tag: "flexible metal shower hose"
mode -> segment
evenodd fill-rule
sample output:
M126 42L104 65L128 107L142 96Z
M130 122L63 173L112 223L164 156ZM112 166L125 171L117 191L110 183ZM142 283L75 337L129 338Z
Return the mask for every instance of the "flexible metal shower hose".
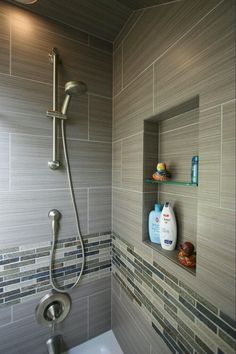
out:
M62 138L63 148L66 166L67 172L68 181L70 192L72 202L74 211L77 231L80 242L81 247L82 259L80 272L74 284L69 287L70 288L64 289L58 288L54 281L52 273L53 261L55 251L56 233L56 227L54 230L52 234L53 238L52 245L51 257L50 262L50 269L49 269L51 285L54 290L58 292L65 293L69 290L75 287L76 287L79 282L83 272L85 263L85 254L82 236L80 229L78 211L76 203L74 190L73 186L70 166L69 162L67 146L65 134L65 128L64 121L62 118L61 123L61 128Z

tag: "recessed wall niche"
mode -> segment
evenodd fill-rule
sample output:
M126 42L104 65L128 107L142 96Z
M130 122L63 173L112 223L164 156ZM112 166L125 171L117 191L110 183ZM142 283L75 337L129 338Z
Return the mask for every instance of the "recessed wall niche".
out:
M145 182L147 179L151 179L152 175L156 170L156 166L158 162L165 162L169 171L171 172L171 181L182 182L191 182L191 165L193 156L199 155L198 149L199 129L199 97L197 96L183 102L183 103L144 121L144 129L143 188L144 192L143 203L143 242L173 261L179 264L176 257L178 251L179 245L185 241L192 241L197 251L197 214L198 192L197 186L191 186L176 184L154 184ZM177 246L175 251L165 251L158 245L150 242L148 232L148 216L150 211L154 209L154 204L158 202L162 204L169 201L173 207L176 216L177 224ZM194 273L196 271L185 267L184 268ZM201 159L199 159L199 169L201 164Z

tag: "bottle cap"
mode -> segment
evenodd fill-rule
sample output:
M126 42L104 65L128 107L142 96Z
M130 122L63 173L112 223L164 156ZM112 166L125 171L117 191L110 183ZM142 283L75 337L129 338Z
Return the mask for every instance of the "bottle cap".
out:
M160 204L155 204L155 210L156 212L160 212L162 209L162 205Z

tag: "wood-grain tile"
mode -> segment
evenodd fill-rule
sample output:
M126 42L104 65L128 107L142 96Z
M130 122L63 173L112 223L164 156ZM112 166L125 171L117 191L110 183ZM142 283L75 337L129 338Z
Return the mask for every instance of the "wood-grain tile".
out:
M72 303L72 307L70 313L66 319L58 327L58 332L63 334L63 339L67 348L72 348L87 340L88 338L88 306L87 297L78 299L74 299Z
M116 142L115 141L112 145L112 186L119 187L121 186L121 177L122 169L121 171L122 159L122 142L120 141Z
M2 353L15 354L20 354L29 353L33 351L36 354L47 354L47 349L45 343L48 338L48 329L36 323L36 318L32 315L33 316L27 318L27 321L23 320L23 321L14 322L2 327L0 333L0 350Z
M109 53L112 54L113 50L113 44L112 42L103 40L97 37L89 35L89 46L96 48Z
M89 139L92 140L104 141L111 142L112 138L112 103L111 99L101 98L103 97L94 96L90 95L89 98Z
M203 109L211 107L234 98L235 94L234 80L235 72L234 35L234 2L230 0L220 4L213 12L204 18L201 22L166 53L155 65L155 83L155 112L161 112L167 110L196 95L200 95L200 108Z
M182 113L178 115L174 114L171 118L160 121L159 124L160 129L160 133L164 133L175 129L182 128L186 126L198 123L199 119L199 109L194 109Z
M7 324L11 322L11 308L9 307L7 308L0 308L0 327Z
M27 135L13 134L11 141L11 152L12 156L11 161L11 186L12 190L26 190L68 188L66 173L66 169L62 147L62 141L59 139L60 147L59 159L63 166L57 171L49 170L47 161L51 159L52 149L52 139L47 137L40 137ZM73 179L74 188L81 188L93 186L109 186L111 183L111 145L106 143L102 143L74 140L67 140L69 158L70 162Z
M235 102L231 102L223 106L222 136L222 145L221 168L221 190L220 188L221 207L229 209L235 209L235 159L236 161L235 154Z
M126 21L118 34L115 39L113 43L114 43L114 49L117 49L119 45L120 45L124 38L134 25L142 14L143 13L143 9L139 10L137 10L132 12L129 17L127 21Z
M207 203L215 206L219 206L220 200L220 171L221 149L221 107L216 107L200 113L199 128L199 182L198 195L201 200Z
M224 310L228 315L233 316L232 309L235 305L235 297L234 299L235 290L235 215L234 211L226 210L215 207L210 208L202 203L199 203L198 208L198 272L199 278L215 290L212 293L214 297L219 299L224 305Z
M101 188L97 189L91 188L89 190L89 233L106 232L111 230L111 188Z
M199 131L198 127L199 115L198 111L194 112L190 111L171 119L164 121L160 124L159 147L158 160L166 163L172 179L176 181L191 181L191 165L192 157L198 155L198 143ZM161 185L159 191L163 191L162 187ZM186 123L184 120L186 117ZM189 122L193 123L188 124Z
M143 119L147 118L152 116L153 110L153 72L152 68L149 68L129 86L125 89L117 96L114 99L114 105L113 136L113 140L120 139L139 132L143 130Z
M122 66L122 46L121 46L117 49L116 49L113 55L113 95L115 95L119 93L122 88Z
M143 177L142 173L143 167L143 132L132 137L124 139L122 143L122 187L125 188L130 188L130 189L142 191L143 185Z
M93 295L89 297L89 337L91 338L103 333L111 329L111 293L110 288L109 290Z
M74 96L70 103L67 114L68 118L65 124L66 130L66 135L68 138L83 139L87 139L88 137L88 95L83 95L81 96L77 96L79 97ZM64 90L61 90L60 95L60 101L64 100L65 94ZM52 125L52 122L49 117L50 124L51 123ZM59 127L59 131L60 133L60 129Z
M112 300L112 329L124 353L141 354L150 354L150 345L142 332L136 324L126 309L124 309L122 305L113 293Z
M0 132L9 132L13 133L18 132L37 135L52 135L52 124L51 119L46 118L46 112L51 106L51 101L52 89L50 86L23 79L0 75L0 104L1 108L0 113Z
M10 74L10 23L9 19L5 16L1 14L0 15L0 46L1 50L0 61L0 73Z
M129 191L120 189L113 189L113 231L128 241L142 241L142 194L138 192Z
M26 11L20 7L14 6L6 1L1 1L0 6L0 13L4 14L14 21L17 20L25 23L26 25L22 25L22 30L28 28L29 31L33 28L38 28L42 27L53 33L63 36L88 45L88 34L85 32L70 26L64 23L63 24L54 19L51 19L40 16L30 11Z
M89 2L82 0L70 0L69 5L67 0L60 0L60 6L58 6L57 0L51 0L50 2L44 1L34 4L33 11L43 16L55 19L60 22L67 24L72 27L77 28L94 35L105 39L106 40L113 41L115 37L128 17L132 10L124 4L118 1L104 0L96 1L98 0L90 0Z
M9 189L9 135L5 133L0 133L0 191L8 191Z
M57 48L60 56L61 62L59 70L59 77L61 85L70 80L78 80L86 82L88 87L88 91L110 97L111 93L112 69L112 56L106 53L84 45L64 37L55 34L42 27L40 28L32 26L31 31L22 30L23 22L19 20L15 20L12 26L12 74L17 76L50 83L52 82L52 66L48 58L48 54L53 47Z
M183 1L171 3L169 5L148 9L147 8L137 23L133 28L123 43L123 56L124 78L124 85L126 85L161 55L182 36L195 24L210 10L217 4L217 0L211 0L206 2L203 0L197 2L193 0L186 1ZM139 40L139 44L137 47L136 42L137 37Z
M197 244L197 208L198 204L196 198L171 194L160 192L159 195L159 201L162 205L166 202L170 202L174 210L178 227L177 236L177 241L178 245L186 241L192 242L196 248Z
M123 309L125 311L131 316L134 323L139 329L145 337L145 338L152 347L153 349L152 354L170 354L169 348L166 345L160 337L156 335L156 334L151 327L151 325L147 318L145 317L138 307L134 304L123 290L121 287L121 295L120 299L117 297L117 293L113 291L111 295L117 299L115 301L119 303L119 304ZM116 312L116 308L112 307L112 311ZM114 282L116 282L117 284L117 282L114 278Z
M60 237L63 238L74 237L77 233L76 228L71 200L68 190L60 190L52 191L50 190L42 191L30 191L7 193L3 192L0 196L1 201L0 208L0 243L5 249L8 242L6 238L9 234L11 245L14 237L15 239L15 244L18 245L27 241L32 243L42 241L46 241L51 240L51 227L48 218L48 211L56 207L60 211L63 216L61 220ZM83 189L75 190L75 191L80 220L82 234L87 234L87 191ZM11 218L13 214L15 218ZM39 237L41 234L42 238Z

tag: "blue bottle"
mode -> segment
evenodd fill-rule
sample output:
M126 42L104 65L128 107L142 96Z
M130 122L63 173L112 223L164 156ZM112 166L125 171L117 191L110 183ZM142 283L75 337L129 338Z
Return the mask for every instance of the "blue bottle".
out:
M149 233L150 241L154 243L160 244L160 219L162 207L161 204L155 204L155 209L150 212L149 215Z
M198 184L198 166L199 158L198 156L194 156L192 157L192 161L191 178L191 182L194 183Z

